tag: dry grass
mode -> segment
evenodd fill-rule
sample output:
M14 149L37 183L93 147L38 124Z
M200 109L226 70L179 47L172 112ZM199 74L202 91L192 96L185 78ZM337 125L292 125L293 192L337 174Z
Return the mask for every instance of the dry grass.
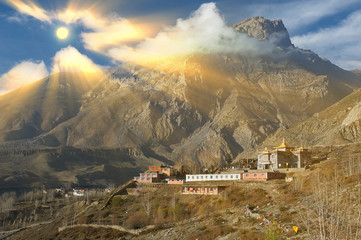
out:
M237 234L241 240L264 240L265 238L265 233L254 230L239 230L237 233Z
M110 239L118 239L123 236L124 236L124 233L111 229L105 229L85 228L78 228L74 229L68 229L63 231L56 235L55 239L70 240L76 239L80 240L95 239L103 240Z

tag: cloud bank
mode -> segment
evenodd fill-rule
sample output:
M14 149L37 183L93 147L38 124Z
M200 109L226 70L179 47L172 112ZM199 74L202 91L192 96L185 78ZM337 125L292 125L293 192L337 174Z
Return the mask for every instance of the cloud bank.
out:
M153 38L148 38L140 42L135 47L123 46L110 48L105 53L113 58L122 61L143 62L152 61L165 58L177 56L182 56L197 53L235 53L258 54L264 54L272 51L273 47L271 43L266 41L262 42L249 37L245 34L237 32L230 27L226 25L224 18L220 15L215 3L202 4L198 10L191 14L189 18L185 19L178 19L175 26L166 28L160 32Z
M0 95L4 94L13 90L41 79L49 75L46 67L43 61L23 61L15 66L6 73L0 77Z

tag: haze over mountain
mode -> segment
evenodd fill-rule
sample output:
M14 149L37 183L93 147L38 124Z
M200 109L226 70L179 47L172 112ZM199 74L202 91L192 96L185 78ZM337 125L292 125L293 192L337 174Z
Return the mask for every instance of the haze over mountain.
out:
M126 63L108 70L104 76L84 75L73 73L58 73L0 97L0 143L3 149L1 159L2 171L1 186L7 186L17 167L23 170L23 177L14 181L14 186L29 178L36 184L47 182L47 176L51 175L53 184L69 180L83 184L103 184L107 181L125 181L131 174L151 163L194 163L209 167L225 161L230 155L234 159L246 150L251 151L272 134L303 122L335 103L351 93L361 86L361 78L359 74L341 69L313 52L297 48L291 43L288 33L281 20L271 21L258 16L233 25L234 35L264 48L254 51L222 52L193 54L154 62L150 65ZM360 112L359 107L349 105L351 116L341 119L348 126ZM353 138L347 133L350 142L360 137ZM87 153L80 156L78 149ZM112 169L120 174L111 175Z

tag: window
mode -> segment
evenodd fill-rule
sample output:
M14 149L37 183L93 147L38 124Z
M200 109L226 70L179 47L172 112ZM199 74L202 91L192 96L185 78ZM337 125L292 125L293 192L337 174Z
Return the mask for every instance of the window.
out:
M263 177L265 177L265 174L263 173L260 175Z
M220 175L221 180L223 177L223 175Z
M190 179L190 176L187 176L187 179Z
M233 178L233 175L231 175L230 178Z
M205 179L208 179L208 176L205 176Z
M228 175L225 175L225 178L228 178Z
M192 176L192 179L194 179L194 176Z
M253 176L256 177L257 177L257 176L256 172Z
M197 176L197 179L199 179L199 176Z
M201 179L203 179L203 176L201 176Z
M246 174L246 177L249 177L249 174Z
M212 177L214 176L210 176L210 179L214 178Z

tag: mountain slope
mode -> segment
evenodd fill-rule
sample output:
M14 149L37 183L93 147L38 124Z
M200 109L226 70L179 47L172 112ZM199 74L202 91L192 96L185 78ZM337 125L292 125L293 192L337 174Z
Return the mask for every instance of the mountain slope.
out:
M274 135L270 136L264 143L265 147L273 144L272 143L284 137L293 144L304 145L308 146L322 144L322 145L345 144L361 141L361 89L358 90L344 98L338 102L313 116L305 121L296 125L289 129L277 131Z
M29 85L16 90L0 97L0 112L2 113L0 117L0 140L5 141L11 141L29 138L37 136L52 129L59 124L75 116L78 112L81 105L80 101L83 94L89 91L99 76L99 75L92 76L79 73L58 73Z

